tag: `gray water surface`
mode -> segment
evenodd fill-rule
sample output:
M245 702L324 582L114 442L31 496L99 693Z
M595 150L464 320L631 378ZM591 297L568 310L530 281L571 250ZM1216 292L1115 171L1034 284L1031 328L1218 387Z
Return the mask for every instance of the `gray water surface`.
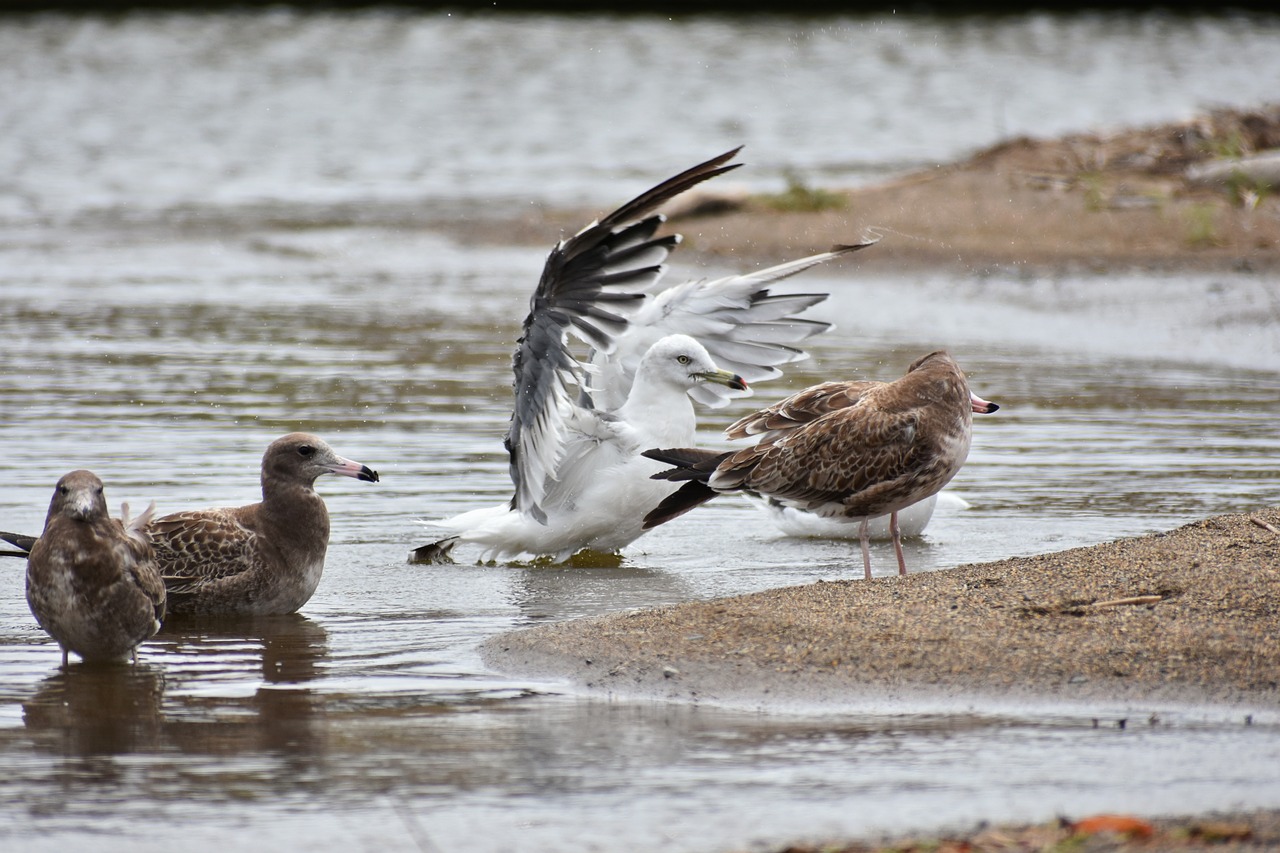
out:
M407 565L408 549L427 540L416 521L499 502L510 495L501 441L509 409L509 355L546 248L460 245L421 226L420 210L624 199L666 175L743 140L752 156L733 181L781 182L787 168L848 182L954 156L1017 131L1046 132L1179 117L1227 91L1255 101L1277 76L1276 28L1245 19L1013 18L988 23L923 19L702 21L278 15L48 19L0 23L0 181L0 529L39 531L54 482L75 466L100 473L112 504L157 502L161 511L254 501L261 451L279 434L304 427L384 475L381 484L322 479L334 535L321 588L299 615L243 622L170 624L131 668L58 670L59 650L37 627L22 598L22 561L0 560L0 844L26 850L76 849L717 850L832 836L1114 810L1158 813L1275 805L1280 716L1268 709L1097 704L897 703L851 695L846 710L675 705L583 694L570 686L489 671L476 651L485 638L534 623L862 574L855 542L780 539L746 503L723 499L634 543L619 568ZM906 556L914 571L1085 545L1280 501L1280 296L1274 281L1254 275L867 276L854 264L809 273L787 287L834 293L811 314L838 324L784 380L703 419L703 443L750 407L826 377L893 379L926 350L947 346L1001 411L978 421L971 461L951 487L971 508L943 508ZM672 278L727 272L686 266L677 253ZM877 573L891 571L891 548L873 548Z

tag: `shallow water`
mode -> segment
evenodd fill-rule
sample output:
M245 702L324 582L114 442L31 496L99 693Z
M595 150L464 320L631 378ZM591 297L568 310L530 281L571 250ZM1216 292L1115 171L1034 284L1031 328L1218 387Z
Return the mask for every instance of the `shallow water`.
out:
M509 353L545 250L458 245L421 228L414 204L450 198L463 211L505 200L622 199L671 171L745 138L761 156L735 175L776 179L790 162L844 178L949 156L1023 126L991 117L992 87L969 75L1014 64L1041 73L1044 93L1102 73L1113 51L1144 98L1078 98L1079 117L1010 94L1044 131L1181 115L1206 75L1219 92L1235 82L1268 32L1231 20L1014 19L984 26L923 21L698 21L671 28L648 22L267 16L0 24L0 70L27 83L21 104L7 100L0 267L0 528L38 532L55 479L75 466L102 474L111 504L158 502L160 511L254 500L260 452L282 432L305 427L383 474L383 482L320 481L335 521L327 571L317 595L297 616L218 625L175 622L144 648L139 668L57 670L58 650L36 626L22 598L22 561L0 559L0 757L0 839L27 849L210 850L235 846L506 850L717 849L810 837L1124 808L1149 813L1274 804L1280 720L1272 711L1132 705L905 704L852 696L847 711L674 705L580 695L568 686L490 672L476 652L484 638L531 623L861 574L854 542L778 539L747 504L724 499L635 543L618 569L406 565L406 552L426 539L414 521L499 502L509 495L500 442L508 411ZM1031 278L1024 275L870 277L852 263L790 284L835 294L812 313L839 324L785 380L704 420L704 442L749 406L826 376L892 378L929 348L950 347L1000 413L979 419L971 461L952 487L972 508L942 508L906 557L916 570L1084 545L1279 500L1280 300L1274 282L1250 275ZM862 157L841 153L810 124L786 130L794 101L845 54L835 48L871 36L885 86L934 55L972 58L914 78L976 95L948 113L924 85L919 106L878 94ZM562 92L574 55L599 76L618 73L609 119L518 114L540 92ZM726 130L668 93L688 79L715 85L717 109L751 118ZM482 73L447 74L484 44L496 102L462 111ZM781 67L798 82L743 108L739 85ZM654 112L673 117L671 132L637 147ZM1032 51L1090 49L1079 65L1038 59ZM170 90L138 81L158 61L171 62ZM892 550L873 549L877 573L890 572ZM532 91L513 95L492 80L519 79ZM637 54L670 59L633 74ZM1193 48L1232 43L1210 63ZM527 118L524 137L500 132ZM721 273L679 266L672 276Z

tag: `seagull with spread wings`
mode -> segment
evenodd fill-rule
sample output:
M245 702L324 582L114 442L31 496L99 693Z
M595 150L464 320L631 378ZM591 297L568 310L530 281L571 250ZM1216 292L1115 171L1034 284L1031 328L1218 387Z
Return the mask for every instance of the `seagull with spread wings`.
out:
M668 179L557 245L548 257L513 357L514 408L505 440L514 494L509 502L426 523L444 532L443 538L413 551L412 562L443 562L460 543L479 545L482 559L507 559L524 555L564 560L581 551L615 553L643 534L642 515L675 488L649 478L661 467L639 455L647 447L691 444L696 424L692 400L715 408L750 392L748 385L782 375L779 366L808 357L798 345L831 325L797 316L826 298L826 293L777 294L769 290L773 283L871 243L851 245L743 275L662 287L663 263L681 239L677 234L655 236L665 217L654 212L665 202L707 180L736 168L737 148ZM580 357L570 348L571 335L588 350Z

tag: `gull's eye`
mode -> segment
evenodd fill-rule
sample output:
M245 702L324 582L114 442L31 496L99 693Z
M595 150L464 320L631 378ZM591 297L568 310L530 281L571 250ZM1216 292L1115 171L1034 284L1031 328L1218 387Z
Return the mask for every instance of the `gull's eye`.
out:
M298 449L299 454L305 458L309 458L315 455L316 450L314 446L308 445L301 445Z
M691 361L690 357L686 355L678 355L675 360L681 365L688 365Z
M70 494L70 490L68 486L64 485L58 485L57 489L60 494L64 496Z

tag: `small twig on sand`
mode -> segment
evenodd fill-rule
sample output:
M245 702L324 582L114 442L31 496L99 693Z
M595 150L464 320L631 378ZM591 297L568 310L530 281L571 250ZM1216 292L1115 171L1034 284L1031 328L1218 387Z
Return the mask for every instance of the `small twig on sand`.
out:
M1106 607L1132 605L1154 604L1164 600L1164 596L1160 595L1144 595L1117 599L1109 600L1092 603L1088 606L1097 608Z
M1280 529L1271 524L1256 517L1250 517L1250 519L1254 524L1275 534L1280 535Z

